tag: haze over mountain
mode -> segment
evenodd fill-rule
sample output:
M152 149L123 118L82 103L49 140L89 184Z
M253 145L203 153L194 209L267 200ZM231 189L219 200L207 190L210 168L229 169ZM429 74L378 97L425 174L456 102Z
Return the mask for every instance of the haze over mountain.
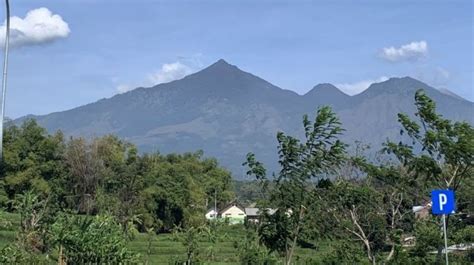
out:
M86 105L69 110L41 116L30 115L16 120L16 124L27 118L34 118L51 132L61 130L67 135L89 137L113 133L136 144L142 152L158 150L163 153L193 151L202 149L206 155L216 157L220 163L233 171L236 177L241 177L243 170L241 166L247 152L252 152L272 170L277 170L276 133L280 131L295 135L302 136L302 114L308 114L313 117L318 106L330 105L340 117L346 131L342 139L350 144L357 140L371 144L376 148L388 138L395 139L399 137L400 126L397 121L397 112L414 113L414 94L417 89L424 89L437 103L438 111L448 118L456 120L465 120L474 125L474 104L454 94L438 90L410 77L392 78L384 82L372 84L366 91L354 96L348 96L331 84L320 84L304 95L299 95L292 91L282 89L260 78L229 64L222 59L207 68L178 80L148 88L140 88Z

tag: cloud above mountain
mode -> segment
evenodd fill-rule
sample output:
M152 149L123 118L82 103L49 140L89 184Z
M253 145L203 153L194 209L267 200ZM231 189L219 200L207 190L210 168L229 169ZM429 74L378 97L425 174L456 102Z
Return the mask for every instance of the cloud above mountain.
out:
M388 80L388 77L384 76L374 79L369 79L358 81L351 83L343 83L335 84L335 86L342 90L345 93L352 96L360 93L367 89L371 84L381 82Z
M412 61L428 56L428 45L426 41L415 41L410 43L399 46L401 47L396 47L392 46L383 48L380 54L381 58L391 62Z
M116 88L118 93L123 93L134 89L135 88L140 86L147 87L153 86L158 84L165 83L180 79L196 71L196 69L193 65L187 64L181 61L177 61L172 63L166 63L161 66L161 68L147 75L146 79L134 85L128 84L119 84Z
M193 71L191 67L182 63L178 61L177 62L165 64L162 65L161 69L151 74L149 74L148 79L151 83L155 85L157 84L170 82L174 80L180 79L192 73Z
M18 47L36 45L52 42L59 39L67 38L71 31L67 22L64 21L60 15L54 14L48 9L44 7L29 11L24 18L22 18L15 16L11 17L10 22L10 43L11 47ZM0 45L4 46L5 38L5 31L6 23L5 21L1 27L0 25Z

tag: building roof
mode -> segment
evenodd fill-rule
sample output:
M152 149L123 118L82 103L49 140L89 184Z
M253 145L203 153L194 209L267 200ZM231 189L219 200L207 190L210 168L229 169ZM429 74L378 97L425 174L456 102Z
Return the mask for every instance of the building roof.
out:
M245 208L245 212L247 216L258 216L266 212L270 215L273 215L276 211L275 209L269 208L263 209L263 212L261 209L253 207L247 207L249 208Z
M238 208L245 213L245 208L240 205L237 203L232 203L228 205L227 206L220 210L219 209L219 214L221 214L229 209L234 206Z
M269 215L273 215L277 210L278 209L271 208L267 208L266 211L267 211Z
M209 209L205 212L207 213L205 214L213 212L217 213L217 211L213 208Z
M259 209L257 208L253 208L254 207L250 208L245 208L245 212L247 216L258 216L260 215L259 213Z

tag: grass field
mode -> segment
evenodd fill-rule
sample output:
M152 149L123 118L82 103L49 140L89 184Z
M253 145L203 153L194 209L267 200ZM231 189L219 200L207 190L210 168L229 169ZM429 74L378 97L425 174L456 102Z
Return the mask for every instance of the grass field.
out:
M185 247L170 234L165 234L153 235L151 239L148 234L138 234L133 240L129 242L129 249L140 254L140 259L143 264L172 264L171 262L177 258L185 259L186 253ZM230 226L225 229L225 238L214 245L204 240L199 243L199 254L206 260L201 264L224 265L239 264L238 250L235 247L235 242L240 241L244 238L245 232L243 226ZM8 229L2 224L3 229L0 229L0 249L11 243L13 243L16 237L16 228L19 227L20 220L18 214L2 213L2 221L6 221L10 224ZM304 259L310 257L316 261L323 254L330 251L329 242L318 242L317 249L305 248L297 248L295 255L295 259ZM51 259L53 264L55 264L56 258L52 254ZM215 257L210 257L209 253L212 248Z
M20 223L20 217L18 214L14 214L6 212L0 212L1 219L0 220L0 228L1 226L0 233L0 249L4 248L6 245L14 241L16 237L16 228L19 227Z
M144 262L148 260L150 264L170 264L170 262L175 257L185 258L185 248L180 242L174 241L171 235L167 234L161 234L154 237L150 250L150 255L147 255L148 245L148 236L144 234L140 234L132 241L129 244L130 249L141 254L141 260ZM200 254L205 257L210 247L215 247L214 251L215 255L214 259L208 258L204 264L224 264L228 265L233 264L240 264L234 242L243 238L244 231L240 231L240 235L235 235L224 241L218 243L216 247L208 242L200 242ZM324 253L331 251L328 242L319 242L317 249L303 248L297 248L295 255L295 259L303 259L311 257L313 260L317 260Z

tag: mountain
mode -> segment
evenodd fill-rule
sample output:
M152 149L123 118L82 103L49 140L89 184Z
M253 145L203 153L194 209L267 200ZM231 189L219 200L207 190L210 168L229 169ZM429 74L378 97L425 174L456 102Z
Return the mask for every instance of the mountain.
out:
M316 105L330 105L334 108L338 108L345 105L349 102L351 97L343 92L333 85L326 83L322 83L324 84L319 84L315 86L308 92L303 96L304 100L309 106L310 108Z
M458 98L459 99L464 100L464 98L463 98L457 94L446 88L439 88L438 90L444 94L454 97Z
M410 77L404 77L402 78L392 78L384 82L376 83L372 84L367 90L351 98L351 103L348 108L338 110L338 113L347 131L346 138L348 142L359 140L370 143L376 148L388 138L393 139L399 139L400 126L397 121L397 114L401 112L409 114L414 118L413 114L416 110L414 104L414 98L415 92L419 89L423 89L436 103L437 107L437 111L447 118L460 121L465 120L474 125L474 104L466 100L444 94L424 83Z
M461 98L446 94L410 77L392 78L384 82L373 84L363 93L350 97L331 84L320 84L304 95L280 88L256 76L241 70L223 60L219 60L207 68L178 80L146 88L140 88L86 105L66 111L40 116L27 116L14 121L18 123L27 118L34 118L50 131L62 130L66 135L90 137L113 133L136 144L142 152L157 151L164 153L203 150L206 155L218 158L219 162L233 171L235 177L242 177L244 170L241 166L247 152L253 152L272 170L277 170L276 133L282 131L293 135L302 136L302 115L306 113L313 116L318 106L330 104L340 117L346 132L342 139L349 143L358 140L378 146L388 137L397 139L400 127L397 122L397 113L401 112L414 113L414 92L421 87L436 100L440 112L447 117L456 120L466 120L474 125L474 104Z

